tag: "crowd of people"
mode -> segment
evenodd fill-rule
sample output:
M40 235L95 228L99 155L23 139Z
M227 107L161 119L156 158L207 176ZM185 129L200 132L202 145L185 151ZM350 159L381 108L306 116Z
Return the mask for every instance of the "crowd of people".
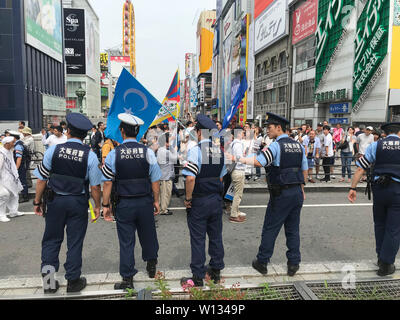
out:
M309 172L308 183L315 183L319 181L329 183L335 178L334 168L341 165L341 177L338 182L350 182L352 177L352 163L364 155L368 146L375 141L384 138L384 134L370 126L361 126L344 128L339 124L331 128L327 120L318 124L316 129L305 123L300 128L290 128L287 133L292 139L301 143L304 147L307 156ZM180 123L161 123L148 129L140 141L154 151L163 176L160 181L160 215L172 215L173 213L169 208L172 196L182 197L184 193L177 188L181 169L187 165L187 158L188 150L197 145L198 141L193 131L196 122L192 118L184 124ZM22 184L22 190L13 189L19 203L29 201L28 188L32 187L30 168L35 146L32 130L21 120L17 131L7 130L1 137L3 144L0 156L0 172L2 179L2 183L0 192L2 200L0 206L0 221L9 221L6 215L6 208L8 203L12 202L9 195L11 190L7 189L9 177L5 171L15 174L18 172L18 185ZM261 128L254 123L246 122L243 127L233 125L222 131L222 123L216 120L216 124L220 133L217 141L223 150L236 157L252 157L270 145L274 141L269 138L265 128ZM239 210L246 181L252 180L257 181L262 177L262 170L253 166L240 164L227 164L227 173L224 178L224 189L225 212L230 216L229 221L233 223L242 223L246 221L246 213ZM119 143L105 135L106 126L102 121L92 128L85 141L97 156L102 166L107 156ZM68 126L63 120L59 125L48 124L41 132L43 145L46 150L51 146L67 142L66 131ZM9 216L23 215L18 210L11 206ZM4 165L8 154L8 159L13 158L13 164ZM15 138L12 142L4 143L6 136ZM363 177L361 182L365 181L367 177Z

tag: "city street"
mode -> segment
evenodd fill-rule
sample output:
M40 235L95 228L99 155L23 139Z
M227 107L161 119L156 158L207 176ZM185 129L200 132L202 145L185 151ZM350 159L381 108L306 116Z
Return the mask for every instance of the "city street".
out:
M309 192L302 212L301 225L301 250L303 262L336 261L357 261L367 259L375 259L375 247L373 231L372 204L361 191L359 194L356 205L352 205L347 201L347 192ZM21 211L28 212L25 216L13 219L8 223L0 223L0 240L3 245L0 251L0 278L4 277L39 274L41 243L44 227L44 220L32 214L33 208L30 202L20 206ZM245 192L243 199L241 211L247 213L247 222L243 224L233 224L228 221L228 216L224 214L224 229L225 263L227 267L238 266L250 266L252 260L257 254L266 207L269 195L264 193ZM171 216L158 216L159 262L158 269L162 271L189 269L190 259L190 251L189 234L186 222L186 213L183 207L183 201L173 196L170 208L175 213ZM89 223L83 251L83 274L114 272L118 274L119 262L119 248L115 223L107 223L101 220L94 224ZM276 242L275 252L270 263L281 264L286 263L286 249L283 228ZM141 258L141 248L137 241L135 252L138 271L145 271L145 264ZM60 255L60 274L64 273L63 264L65 260L66 247L64 242Z

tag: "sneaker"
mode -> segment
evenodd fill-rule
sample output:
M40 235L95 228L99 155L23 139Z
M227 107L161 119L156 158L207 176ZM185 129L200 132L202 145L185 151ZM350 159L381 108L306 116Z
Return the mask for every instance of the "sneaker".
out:
M6 217L8 216L0 216L0 222L7 222L12 221Z
M254 181L256 181L260 179L260 177L256 176L254 179Z
M15 213L9 214L9 217L11 218L20 217L18 216L22 216L25 214L22 212L17 212Z
M231 223L244 223L246 221L244 217L239 216L237 217L230 217L229 220Z
M239 212L239 216L241 217L245 217L248 215L246 214L247 213Z
M167 211L163 213L160 213L160 215L173 215L173 212L168 209L167 210Z
M337 178L333 175L331 175L332 180L333 179L335 179Z
M312 179L307 180L311 183L316 183L316 181Z

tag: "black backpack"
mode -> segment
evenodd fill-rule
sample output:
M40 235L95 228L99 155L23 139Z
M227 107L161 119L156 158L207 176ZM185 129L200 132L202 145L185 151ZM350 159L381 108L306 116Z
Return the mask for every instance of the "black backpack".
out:
M32 159L32 155L30 151L26 145L21 141L18 141L15 145L15 146L20 145L24 146L23 147L22 163L25 165L25 168L29 168L28 167Z

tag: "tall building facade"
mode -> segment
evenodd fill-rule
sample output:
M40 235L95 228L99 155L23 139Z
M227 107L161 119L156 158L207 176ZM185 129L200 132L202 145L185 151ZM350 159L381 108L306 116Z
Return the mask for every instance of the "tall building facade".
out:
M70 108L67 110L75 112L82 112L90 118L96 119L104 116L101 106L101 91L100 80L101 76L100 69L100 49L99 26L99 19L88 0L63 0L64 12L65 44L67 78L66 79L66 96L68 104L76 107L76 109ZM75 92L81 87L86 93L81 104Z
M0 47L0 124L12 129L12 124L21 120L26 121L36 134L47 122L56 122L65 116L65 99L63 25L61 0L52 0L42 3L35 1L22 1L0 0L0 34L1 38Z

